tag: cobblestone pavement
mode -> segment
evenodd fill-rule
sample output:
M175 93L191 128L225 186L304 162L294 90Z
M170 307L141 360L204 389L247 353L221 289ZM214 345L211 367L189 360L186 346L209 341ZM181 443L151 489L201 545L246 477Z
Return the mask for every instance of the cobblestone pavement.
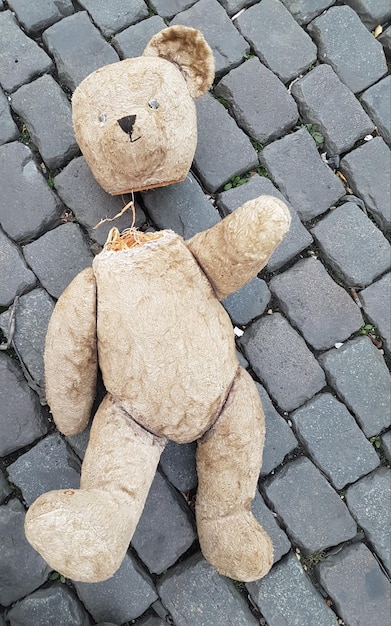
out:
M390 207L391 77L387 64L391 51L391 8L388 0L148 0L0 0L0 340L11 345L0 353L0 626L89 626L97 623L192 626L333 626L389 626L391 557L389 528L391 443L390 382L391 333L390 324ZM249 199L265 193L286 199L292 213L292 230L260 276L223 302L236 329L239 357L256 380L266 413L267 439L254 512L272 536L276 562L267 577L246 586L219 576L200 556L192 509L196 485L194 446L170 444L164 453L139 526L120 570L107 582L88 585L65 580L47 566L23 538L25 510L44 490L76 486L88 434L65 438L56 431L44 402L42 353L47 324L55 302L71 279L89 264L105 240L109 225L92 230L101 217L112 217L123 207L123 199L109 197L94 181L78 149L71 126L71 91L88 73L105 64L140 54L150 37L168 24L186 24L200 29L215 52L217 72L214 88L197 102L199 141L191 174L183 183L141 194L137 200L137 225L173 229L187 238L212 225ZM130 225L126 213L117 221L119 229Z

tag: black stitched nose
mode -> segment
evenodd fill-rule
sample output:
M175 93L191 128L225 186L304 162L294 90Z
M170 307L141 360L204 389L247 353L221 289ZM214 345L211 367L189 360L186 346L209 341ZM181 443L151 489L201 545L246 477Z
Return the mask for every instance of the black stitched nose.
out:
M133 129L136 119L136 115L129 115L121 118L117 120L119 125L124 132L129 135L130 141L132 142L137 141L140 137L136 139L132 139L132 135Z

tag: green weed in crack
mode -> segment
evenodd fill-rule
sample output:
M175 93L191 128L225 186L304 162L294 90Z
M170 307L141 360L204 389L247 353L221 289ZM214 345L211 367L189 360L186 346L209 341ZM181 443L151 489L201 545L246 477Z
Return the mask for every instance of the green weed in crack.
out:
M58 572L54 571L49 575L48 579L51 581L58 581L65 585L66 582L66 578L61 574Z
M324 143L324 137L322 133L317 129L316 125L312 124L305 124L304 126L307 130L314 140L318 148L322 147Z

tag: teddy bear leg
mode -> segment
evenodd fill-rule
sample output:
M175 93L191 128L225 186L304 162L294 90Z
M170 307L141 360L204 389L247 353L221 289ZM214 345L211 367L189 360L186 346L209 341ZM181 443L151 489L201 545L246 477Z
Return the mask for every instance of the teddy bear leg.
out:
M251 513L251 504L255 494L261 466L265 432L264 416L258 392L252 378L243 368L239 368L238 373L235 379L221 414L214 425L199 442L197 453L197 465L199 484L196 505L196 514L198 534L203 555L215 568L218 572L233 579L248 582L261 578L268 572L273 562L273 550L270 538Z
M79 490L67 489L47 493L39 497L27 512L25 526L26 538L53 569L74 580L86 582L98 582L111 577L120 566L139 520L166 440L154 436L135 423L129 415L113 402L111 396L106 396L102 402L93 421L89 443L83 464Z

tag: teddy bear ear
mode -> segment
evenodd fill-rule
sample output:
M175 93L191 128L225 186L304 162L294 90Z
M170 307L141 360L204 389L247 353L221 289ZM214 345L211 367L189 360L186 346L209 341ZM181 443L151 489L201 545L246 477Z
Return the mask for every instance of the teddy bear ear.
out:
M182 73L187 83L190 94L193 98L197 98L207 92L213 83L215 72L215 63L212 51L201 33L196 29L184 26L179 25L166 28L158 33L152 38L143 52L143 56L158 56L175 63Z

